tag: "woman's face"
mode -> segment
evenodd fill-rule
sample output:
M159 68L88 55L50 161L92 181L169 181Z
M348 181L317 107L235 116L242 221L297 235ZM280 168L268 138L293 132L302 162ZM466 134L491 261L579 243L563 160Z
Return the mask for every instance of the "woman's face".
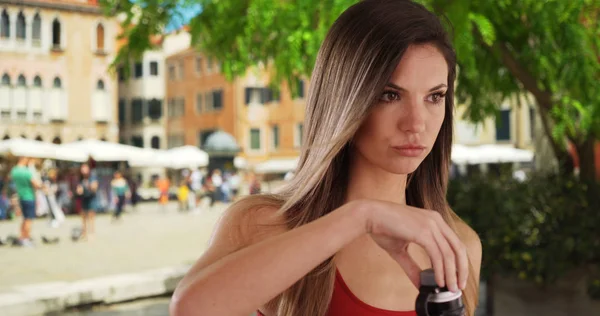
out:
M80 169L81 174L86 175L90 174L89 173L89 166L85 164L83 164Z
M357 159L395 174L408 174L414 172L419 165L430 152L435 142L445 116L445 96L447 89L448 66L444 57L435 46L428 44L410 46L405 53L392 75L378 102L374 107L354 138L354 142L357 153Z

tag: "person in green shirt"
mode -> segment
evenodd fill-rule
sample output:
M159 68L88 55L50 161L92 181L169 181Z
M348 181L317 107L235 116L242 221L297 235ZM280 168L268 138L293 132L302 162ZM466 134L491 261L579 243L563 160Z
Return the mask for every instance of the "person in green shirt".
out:
M21 157L18 161L17 165L11 169L10 177L15 186L22 214L24 219L21 228L20 244L23 246L31 246L31 229L32 221L36 215L35 190L41 188L41 184L38 180L34 179L32 172L28 167L29 158L25 157Z

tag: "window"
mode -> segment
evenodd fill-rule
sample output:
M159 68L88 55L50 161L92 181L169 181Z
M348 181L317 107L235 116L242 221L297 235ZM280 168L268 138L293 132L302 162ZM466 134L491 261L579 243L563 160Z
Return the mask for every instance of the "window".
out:
M39 76L35 76L33 82L34 87L41 88L42 86L42 81L40 77Z
M213 134L213 133L217 131L214 129L210 129L206 130L203 130L199 132L198 139L197 138L198 143L198 147L202 148L206 142L209 136Z
M212 109L215 110L221 110L223 106L223 91L221 90L214 90L216 91L212 91L213 99Z
M500 115L496 122L496 140L501 141L509 141L510 139L510 109L505 109L507 110L501 110Z
M62 86L61 79L59 77L55 77L53 81L53 87L56 88L61 88Z
M169 100L168 111L168 117L173 118L180 117L184 115L185 113L185 100L182 96L181 98L173 98Z
M100 23L99 23L96 28L96 43L97 51L102 52L104 51L105 39L105 33L104 26Z
M143 100L141 99L133 99L131 103L132 108L131 115L131 120L133 124L138 124L142 122L143 118Z
M126 123L126 103L125 99L119 99L118 108L118 116L119 124L122 125Z
M36 13L33 19L32 26L32 35L33 45L36 46L40 46L41 44L41 19L38 13Z
M260 141L260 129L256 128L251 128L250 131L250 149L255 150L260 150L261 146Z
M531 107L529 108L530 128L530 138L533 140L535 133L535 120L535 108Z
M184 69L184 63L183 61L179 61L178 66L178 76L181 81L182 78L183 80L185 76Z
M179 147L184 145L184 136L180 134L176 134L174 135L169 135L167 141L167 145L169 149Z
M134 74L135 78L141 78L143 75L143 64L140 62L136 62L134 68Z
M196 113L202 113L202 106L203 94L201 93L197 93L196 98Z
M303 142L303 125L302 123L298 123L296 126L295 145L297 147L301 147Z
M205 107L204 110L207 111L217 111L222 109L223 105L223 90L219 89L220 90L215 90L207 92L205 97L206 97Z
M273 127L272 125L272 148L275 150L279 149L279 142L280 144L279 135L279 127L278 125L274 125Z
M25 78L22 74L18 76L17 85L17 86L21 87L25 87L26 85L26 80Z
M141 136L132 136L131 139L131 145L135 147L142 148L144 148L144 144L143 137Z
M61 44L61 25L58 19L56 17L53 21L52 26L52 42L53 48L57 49L60 48Z
M169 71L168 69L169 75L169 80L171 81L175 80L176 76L176 69L174 65L169 65Z
M198 57L195 58L195 70L197 74L201 74L202 72L202 58L198 56Z
M304 98L305 94L304 80L298 80L298 97L300 98Z
M0 20L0 38L4 38L7 39L10 37L10 19L6 10L3 10Z
M156 99L152 99L148 101L148 116L151 118L149 119L158 120L162 118L162 100Z
M272 90L268 88L254 87L247 87L245 90L245 105L254 104L264 104L270 102L273 98L273 94Z
M2 77L2 86L10 86L11 84L11 79L9 75L5 73Z
M151 62L150 63L150 75L153 76L158 76L158 62L153 61Z
M18 40L22 40L24 41L26 37L26 27L25 16L24 18L23 12L20 12L17 17L16 32L16 36Z
M118 78L119 82L121 82L125 81L125 74L123 66L119 66L121 67L118 67Z
M98 80L97 83L97 90L104 90L105 88L105 86L103 80Z
M157 136L153 136L151 139L151 148L156 149L160 149L160 138Z
M207 57L207 63L206 67L207 73L210 73L212 71L213 63L212 57Z

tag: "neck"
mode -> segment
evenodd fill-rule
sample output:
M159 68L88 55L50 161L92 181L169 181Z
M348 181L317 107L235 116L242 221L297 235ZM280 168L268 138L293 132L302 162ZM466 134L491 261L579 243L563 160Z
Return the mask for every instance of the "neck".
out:
M349 173L349 179L346 197L346 201L350 201L360 199L370 199L386 201L401 204L406 204L405 192L407 179L407 174L393 174L370 163L359 154L355 154L353 158L350 162Z

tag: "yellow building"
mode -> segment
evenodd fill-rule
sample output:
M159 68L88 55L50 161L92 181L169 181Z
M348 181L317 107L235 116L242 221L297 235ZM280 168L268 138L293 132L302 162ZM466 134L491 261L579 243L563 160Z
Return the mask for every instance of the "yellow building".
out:
M95 0L66 0L56 1L47 0L43 1L11 1L0 6L0 137L7 138L22 137L58 143L90 138L118 141L117 112L117 84L115 76L107 71L114 58L118 25L114 19L106 18Z

